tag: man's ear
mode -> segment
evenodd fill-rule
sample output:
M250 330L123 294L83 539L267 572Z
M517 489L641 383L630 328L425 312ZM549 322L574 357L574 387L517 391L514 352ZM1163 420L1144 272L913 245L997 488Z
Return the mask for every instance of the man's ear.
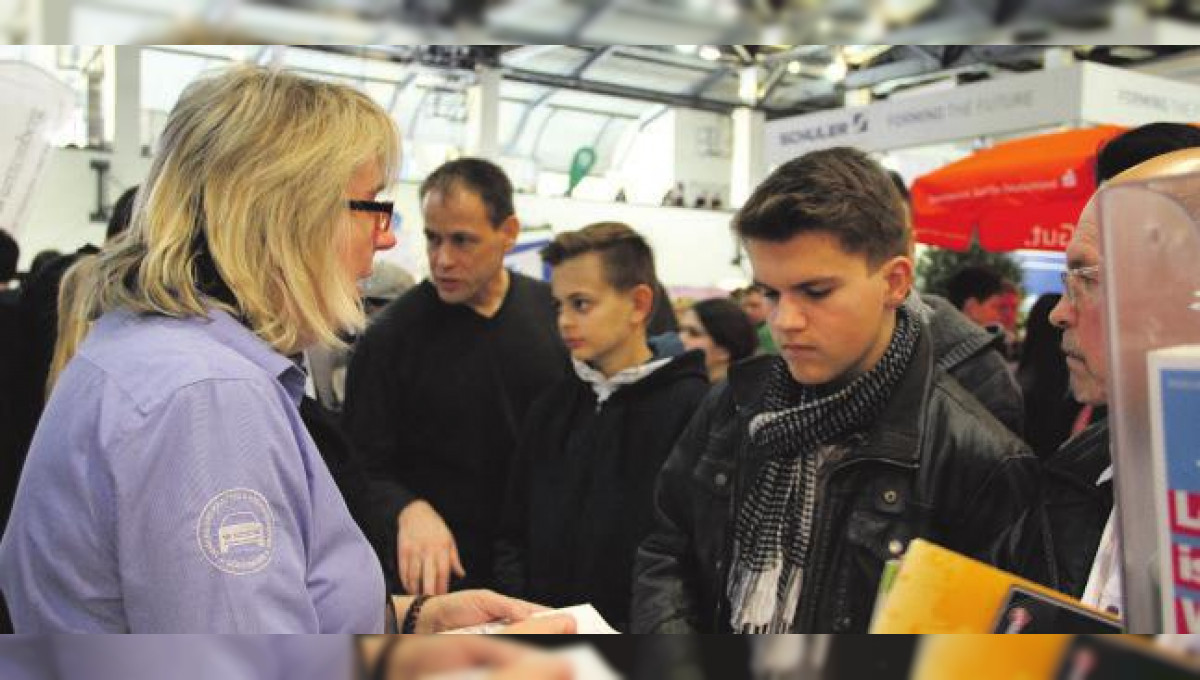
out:
M520 221L514 213L505 219L498 228L502 233L505 239L505 253L510 251L516 246L520 231Z
M640 284L633 288L630 292L634 307L634 321L638 323L643 323L648 325L649 320L653 312L654 299L655 297L654 290L649 286L645 284Z
M890 308L898 308L904 304L911 291L914 279L914 269L913 262L908 256L896 256L885 262L880 271L887 287L885 301Z
M964 301L962 311L964 315L973 320L977 318L982 301L968 296Z

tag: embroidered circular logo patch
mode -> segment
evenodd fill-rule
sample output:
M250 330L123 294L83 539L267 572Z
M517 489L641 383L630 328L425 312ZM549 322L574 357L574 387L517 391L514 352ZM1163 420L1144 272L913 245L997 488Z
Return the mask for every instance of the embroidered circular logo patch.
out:
M197 537L202 551L209 562L222 571L236 575L252 574L261 570L270 562L273 546L273 516L267 500L259 493L250 489L232 489L221 493L208 502L200 516L197 527Z

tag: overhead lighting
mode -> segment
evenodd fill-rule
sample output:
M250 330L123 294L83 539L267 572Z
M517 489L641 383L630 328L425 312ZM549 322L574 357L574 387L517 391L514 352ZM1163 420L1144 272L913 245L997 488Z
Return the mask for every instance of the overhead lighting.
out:
M792 61L788 63L787 68L788 73L795 75L799 74L801 71L801 65L799 61Z
M705 45L699 48L699 56L704 59L710 61L717 61L721 59L722 53L720 49L712 45Z
M840 50L848 63L860 66L875 59L895 46L892 45L846 45Z
M674 45L675 50L681 53L688 54L696 54L699 47L698 45Z
M839 53L826 68L824 74L826 79L832 82L840 82L845 79L849 69L845 60Z
M1122 45L1109 48L1109 54L1114 57L1125 60L1136 61L1148 59L1154 57L1157 53L1153 50L1144 46L1132 45Z
M884 19L890 24L897 27L911 24L936 7L937 3L933 0L890 0L884 2L881 13Z

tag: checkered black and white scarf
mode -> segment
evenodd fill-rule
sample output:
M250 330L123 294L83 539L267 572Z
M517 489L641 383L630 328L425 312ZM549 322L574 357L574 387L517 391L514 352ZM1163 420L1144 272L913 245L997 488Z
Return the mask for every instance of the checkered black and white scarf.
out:
M733 564L727 592L731 602L731 624L736 633L787 633L794 618L813 539L818 449L869 426L879 417L912 358L920 333L920 323L903 307L897 313L897 326L888 348L876 367L834 392L800 384L792 378L784 361L776 361L764 398L764 409L749 422L750 443L767 451L767 458L735 517Z

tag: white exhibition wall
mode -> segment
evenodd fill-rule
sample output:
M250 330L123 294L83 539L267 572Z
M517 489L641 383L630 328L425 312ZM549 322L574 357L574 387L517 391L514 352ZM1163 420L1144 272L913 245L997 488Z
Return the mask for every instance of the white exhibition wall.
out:
M112 162L113 154L105 152L70 149L55 149L50 153L44 177L36 190L29 219L18 237L21 250L20 269L24 270L38 252L48 249L71 252L88 243L100 245L104 238L106 224L89 222L89 216L96 210L97 181L95 171L89 166L93 160ZM113 168L107 186L108 203L113 203L124 189L134 184L148 172L151 161L147 159L138 159L125 167Z

